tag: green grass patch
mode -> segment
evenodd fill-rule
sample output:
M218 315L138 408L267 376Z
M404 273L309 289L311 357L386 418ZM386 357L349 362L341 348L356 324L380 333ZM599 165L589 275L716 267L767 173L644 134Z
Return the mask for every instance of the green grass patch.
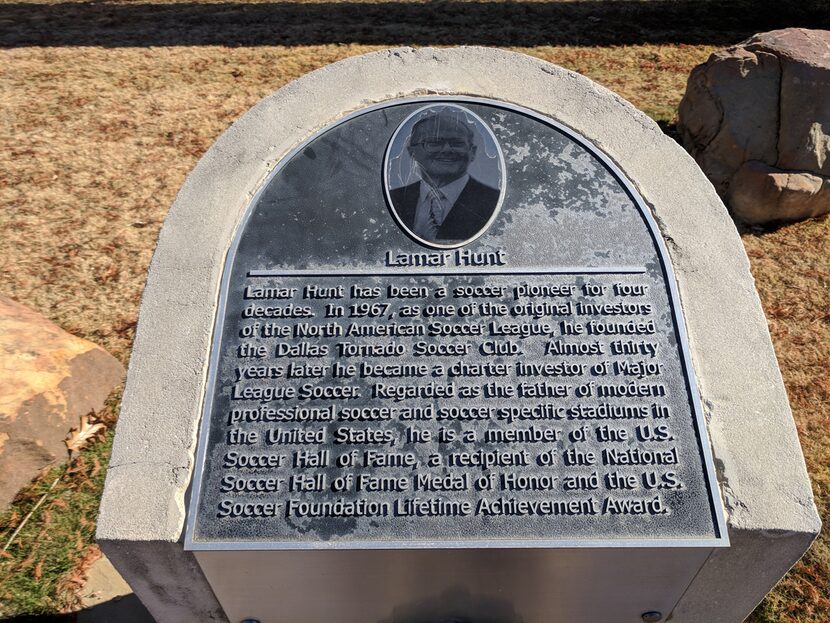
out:
M41 499L45 498L0 558L0 617L66 612L78 607L78 592L83 584L86 568L97 556L97 549L92 548L99 504L114 434L111 427L102 437L78 453L71 462L56 466L46 471L28 487L20 492L8 510L0 516L0 547L5 546L16 530Z

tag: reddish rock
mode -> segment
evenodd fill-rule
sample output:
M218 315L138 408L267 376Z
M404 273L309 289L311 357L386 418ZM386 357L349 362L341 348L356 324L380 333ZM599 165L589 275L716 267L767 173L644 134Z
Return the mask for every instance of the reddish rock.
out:
M4 381L0 385L0 510L5 508L20 488L30 482L45 466L68 457L64 441L71 427L77 426L81 415L100 410L109 394L123 380L124 368L115 358L96 345L67 333L40 315L8 298L0 296L0 372Z
M743 164L733 178L730 195L732 203L738 207L738 213L744 222L755 223L767 222L769 213L776 215L774 220L787 221L819 216L828 212L828 197L830 197L830 178L807 173L786 172L756 161L751 161Z
M737 218L750 223L802 219L830 212L830 47L830 31L791 28L756 35L736 46L715 52L708 61L692 70L680 108L678 128L686 148L695 158Z

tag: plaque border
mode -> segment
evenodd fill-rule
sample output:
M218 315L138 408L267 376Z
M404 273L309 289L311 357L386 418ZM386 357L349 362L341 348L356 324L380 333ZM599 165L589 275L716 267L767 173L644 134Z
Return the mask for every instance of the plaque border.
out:
M730 545L723 504L715 472L713 456L689 349L688 336L677 284L669 255L655 218L638 191L613 160L589 140L570 127L544 114L516 104L495 99L460 95L435 95L430 96L395 98L358 109L316 131L285 154L262 180L236 225L233 237L224 258L208 362L208 374L199 409L201 413L196 451L196 461L188 489L187 512L183 545L185 551L352 550L456 549L527 549L666 548L724 548ZM332 541L199 541L193 539L196 522L212 412L212 400L205 399L214 392L232 263L242 235L255 206L270 182L288 162L311 142L330 130L357 117L381 109L422 102L426 104L439 102L481 104L520 113L553 127L587 150L603 164L629 195L642 215L657 249L668 288L671 311L677 330L681 354L680 361L691 400L694 424L713 516L714 537L684 539L662 538L626 539L481 539L459 540L384 540L368 541L354 540Z

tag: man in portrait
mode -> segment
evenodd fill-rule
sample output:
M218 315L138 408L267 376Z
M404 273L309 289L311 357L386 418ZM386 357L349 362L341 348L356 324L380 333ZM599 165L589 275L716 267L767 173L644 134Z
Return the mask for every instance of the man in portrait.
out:
M420 181L390 191L392 204L403 224L418 237L426 241L449 242L470 239L480 232L490 219L498 204L500 190L471 177L468 170L476 155L476 147L473 130L461 112L449 109L429 113L413 125L407 148L418 169Z

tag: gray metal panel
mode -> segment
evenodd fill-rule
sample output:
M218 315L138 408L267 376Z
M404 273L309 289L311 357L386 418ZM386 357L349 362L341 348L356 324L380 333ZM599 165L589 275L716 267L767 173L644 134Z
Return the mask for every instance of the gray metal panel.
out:
M655 610L667 617L711 550L662 548L658 549L458 550L415 550L299 552L195 552L197 558L231 622L250 617L266 623L415 623L453 621L474 621L478 623L642 623L641 613Z
M496 538L489 542L488 547L570 546L576 543L588 547L595 547L610 544L625 547L659 544L685 546L698 544L704 546L727 544L722 509L717 495L710 450L705 438L705 429L688 354L684 324L681 317L675 282L664 244L650 213L632 186L613 163L581 137L552 120L541 117L530 111L496 102L471 98L450 98L442 97L399 101L364 109L331 126L336 127L352 119L377 109L434 99L492 106L519 112L553 127L592 154L613 176L635 202L647 225L660 256L661 269L665 275L671 302L671 312L674 317L691 402L695 427L701 439L699 449L703 459L703 471L709 493L715 530L711 535L700 538L654 538L614 539L570 538L552 539L539 535L532 538ZM298 542L262 538L235 541L225 539L197 540L192 537L197 513L192 511L197 505L204 465L210 419L211 399L205 402L206 415L203 419L194 489L197 493L191 501L186 540L186 547L190 549L213 549L240 548L250 549L317 548L414 548L433 547L435 543L424 539L404 539L386 538L377 541L358 539L337 542L308 540ZM332 128L328 128L295 150L280 163L253 201L237 232L237 237L228 256L222 289L211 367L208 397L214 394L218 362L218 352L231 270L239 243L253 209L262 199L262 194L284 165L316 138ZM462 548L487 542L487 539L451 539L441 540L441 546ZM313 270L296 270L296 276L337 276L336 272ZM571 269L586 273L603 272L602 268L588 266L559 269L563 273ZM248 272L263 275L284 273L284 269L266 270ZM497 270L487 274L498 274Z

